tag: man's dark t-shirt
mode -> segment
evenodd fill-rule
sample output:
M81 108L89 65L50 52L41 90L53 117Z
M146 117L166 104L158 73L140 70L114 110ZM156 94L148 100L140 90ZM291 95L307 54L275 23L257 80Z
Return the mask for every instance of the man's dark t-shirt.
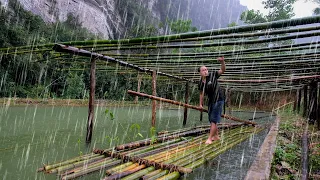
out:
M212 72L214 73L208 73L210 74L206 77L206 81L207 82L203 83L201 78L200 81L198 85L198 87L200 91L204 91L204 94L208 96L209 102L208 100L208 104L215 103L218 101L224 100L224 93L222 89L220 87L218 82L218 78L220 77L217 71Z

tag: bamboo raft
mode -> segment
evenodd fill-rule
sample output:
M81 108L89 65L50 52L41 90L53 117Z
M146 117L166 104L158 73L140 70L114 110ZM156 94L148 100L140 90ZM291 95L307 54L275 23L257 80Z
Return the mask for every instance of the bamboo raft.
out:
M135 179L176 179L187 173L191 173L196 168L209 161L250 137L253 134L259 132L264 129L260 126L252 126L237 123L235 124L218 124L221 140L215 141L209 145L205 144L210 127L208 126L202 126L182 129L171 132L161 132L156 139L147 139L116 146L116 147L104 150L95 149L92 153L84 155L65 161L43 166L38 172L42 171L46 173L56 173L60 179L64 180L77 178L97 171L101 172L105 171L106 176L103 180L122 179L126 180Z

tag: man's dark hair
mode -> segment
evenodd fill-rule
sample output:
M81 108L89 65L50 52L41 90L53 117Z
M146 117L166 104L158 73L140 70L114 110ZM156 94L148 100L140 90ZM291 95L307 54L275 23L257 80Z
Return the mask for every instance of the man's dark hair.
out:
M202 66L201 66L199 67L198 68L198 72L200 72Z

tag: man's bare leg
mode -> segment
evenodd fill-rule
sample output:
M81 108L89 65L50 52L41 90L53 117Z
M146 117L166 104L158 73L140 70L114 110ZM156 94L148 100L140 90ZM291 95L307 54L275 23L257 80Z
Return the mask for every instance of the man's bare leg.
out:
M214 125L213 130L214 128L214 133L212 137L212 141L219 140L220 140L220 138L218 132L217 124L215 123L211 123Z
M216 124L215 123L211 123L209 136L206 142L204 143L207 144L211 144L214 136L215 134Z

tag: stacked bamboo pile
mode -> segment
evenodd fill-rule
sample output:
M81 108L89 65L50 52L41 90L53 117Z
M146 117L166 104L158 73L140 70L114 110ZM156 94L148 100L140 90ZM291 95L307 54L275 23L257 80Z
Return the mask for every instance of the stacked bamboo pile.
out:
M62 180L72 179L97 171L101 171L106 170L106 175L105 180L116 179L177 179L183 174L192 172L196 168L208 161L213 159L222 153L248 138L254 133L257 133L263 129L260 127L246 126L242 124L224 124L219 126L220 132L220 140L216 141L209 145L205 144L209 130L209 126L204 126L186 129L167 133L162 133L156 140L147 139L118 146L111 149L103 150L96 150L92 153L71 159L66 161L44 166L38 170L48 173L57 173Z

